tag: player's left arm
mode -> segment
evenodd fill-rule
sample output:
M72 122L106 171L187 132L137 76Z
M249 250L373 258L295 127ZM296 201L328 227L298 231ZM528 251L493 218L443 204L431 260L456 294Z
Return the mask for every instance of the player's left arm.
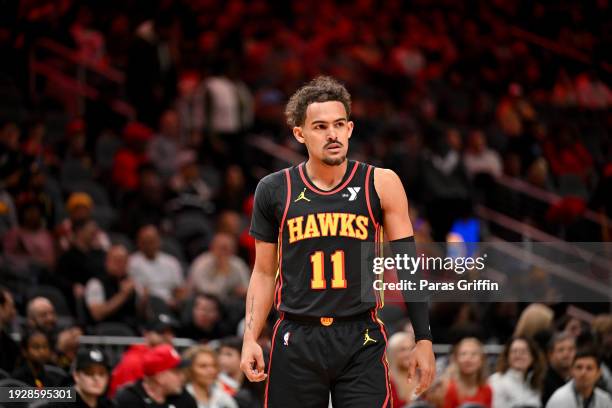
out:
M408 238L414 239L414 233L411 221L409 217L409 209L408 200L402 182L396 173L388 169L374 168L374 186L379 197L383 214L383 227L388 241L404 241ZM431 385L435 376L435 359L430 336L421 335L421 333L429 333L429 316L426 302L408 303L409 314L415 330L416 344L411 356L409 368L409 375L413 378L417 367L420 371L420 382L416 391L418 395Z

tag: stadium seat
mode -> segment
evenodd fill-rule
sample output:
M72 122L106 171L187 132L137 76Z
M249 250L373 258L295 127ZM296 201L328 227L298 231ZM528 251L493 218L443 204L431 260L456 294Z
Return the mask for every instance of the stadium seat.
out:
M95 326L93 330L96 335L103 336L135 336L134 330L127 325L123 323L117 322L103 322Z
M0 380L0 387L20 387L18 388L26 387L30 387L29 385L19 380L11 378L7 378Z
M27 290L26 298L28 301L34 297L41 296L49 299L54 306L56 313L60 316L72 316L66 300L62 292L57 288L52 286L46 285L37 285L39 286L32 287Z

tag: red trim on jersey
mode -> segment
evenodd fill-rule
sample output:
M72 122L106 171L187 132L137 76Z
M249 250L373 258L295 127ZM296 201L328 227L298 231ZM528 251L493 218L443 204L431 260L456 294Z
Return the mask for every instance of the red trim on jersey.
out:
M281 222L279 229L279 250L278 262L279 274L279 280L277 283L275 296L276 300L276 308L278 309L280 306L282 295L282 287L283 283L282 278L282 237L284 226L290 203L291 197L291 180L290 176L289 169L285 169L286 180L287 184L287 192L285 208L283 214Z
M264 407L267 408L268 406L268 388L269 386L271 369L273 352L275 343L275 338L278 328L283 320L284 318L284 313L281 313L273 329L273 333L271 342L272 346L270 351L270 355L266 382L265 393Z
M376 225L375 231L374 248L375 257L379 257L383 255L380 253L379 244L380 241L379 236L380 226ZM376 309L378 309L382 308L382 303L380 297L380 291L373 289L376 301Z
M382 334L384 338L385 344L385 350L381 359L381 361L384 367L385 373L385 377L387 392L386 398L382 406L384 408L388 406L389 401L391 397L391 386L389 378L389 368L387 362L386 356L386 352L388 341L386 333L384 327L381 322L377 319L375 310L372 308L371 313L372 320L379 325Z
M368 211L371 219L376 227L378 227L378 223L375 218L373 214L373 213L370 200L369 185L369 178L373 167L369 164L368 167L365 178L365 194Z
M306 177L303 168L305 163L301 163L298 167L301 178L304 183L309 189L318 194L325 195L329 195L334 194L346 187L346 185L350 182L354 175L357 169L359 163L357 160L349 176L346 181L337 187L333 190L329 191L323 191L310 184Z

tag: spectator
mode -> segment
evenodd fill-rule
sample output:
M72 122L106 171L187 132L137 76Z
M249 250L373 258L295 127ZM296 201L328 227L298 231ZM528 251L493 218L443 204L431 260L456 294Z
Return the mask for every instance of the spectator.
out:
M120 205L120 217L116 226L117 229L125 233L131 238L135 237L138 231L142 226L149 225L160 225L164 219L166 203L165 204L166 193L165 188L160 176L154 166L150 164L145 164L140 167L138 171L139 182L136 190L125 194Z
M228 337L221 341L218 351L218 359L219 371L218 380L219 388L223 389L225 392L234 398L240 407L260 406L262 401L259 400L259 396L256 391L251 385L249 381L245 381L245 377L240 367L242 344L242 340L238 337Z
M183 326L180 332L182 337L186 337L198 341L220 339L232 333L227 326L227 322L223 320L222 311L222 307L218 299L212 295L202 294L196 294L193 300L192 306L187 315Z
M493 408L510 408L518 406L541 407L541 388L545 367L545 361L533 340L526 337L513 337L506 344L498 359L497 372L490 377L488 381L493 391Z
M11 372L15 369L16 362L19 355L19 347L15 341L11 338L11 326L16 314L13 297L9 290L4 287L0 286L0 351L0 369Z
M572 364L571 373L572 380L554 392L547 404L545 408L580 408L584 407L595 408L607 408L612 407L612 400L606 392L595 386L601 374L601 362L596 352L592 350L580 350L576 354Z
M81 350L77 355L72 370L72 378L74 382L74 386L76 402L65 402L51 403L45 406L47 408L112 408L116 405L104 396L109 380L109 363L103 351L97 348L93 348L88 350Z
M188 382L186 386L187 391L191 394L197 403L198 408L238 408L237 404L229 394L225 392L222 386L218 383L219 365L217 356L213 350L205 346L193 346L184 353L184 357L191 362L188 372Z
M153 405L162 407L193 408L197 406L195 400L187 393L183 393L183 376L180 369L187 366L188 362L182 360L174 348L168 344L163 344L150 349L143 355L142 362L144 377L134 383L121 388L115 398L116 403L119 408L132 408L147 407Z
M472 179L479 174L486 174L494 178L498 178L502 173L502 163L499 154L493 150L487 147L485 134L480 130L472 130L468 137L467 148L463 158L467 174Z
M148 146L148 155L151 160L163 178L167 179L176 173L178 169L177 162L177 157L181 147L180 134L180 128L179 117L176 111L172 110L167 110L161 116L159 124L159 133L153 137Z
M117 245L110 248L106 255L106 274L90 279L87 283L85 289L85 301L90 315L95 322L120 322L135 328L138 322L137 303L134 282L127 274L128 251L123 246Z
M65 381L65 377L49 371L45 366L51 362L52 353L49 338L45 333L39 330L34 330L26 333L22 338L21 345L22 365L13 372L11 377L18 380L22 381L30 386L38 388L53 387L61 386Z
M27 201L19 206L19 225L8 232L4 237L4 249L8 255L18 258L23 258L50 271L54 267L55 261L54 243L51 235L45 226L42 216L42 211L41 204L35 201Z
M138 168L149 161L146 152L146 146L152 136L152 130L141 123L135 122L131 122L124 127L123 132L125 147L119 149L115 154L112 172L112 179L115 185L125 192L126 191L134 190L138 185Z
M224 183L219 195L219 207L226 210L237 211L241 211L247 192L245 186L246 182L244 173L241 167L235 164L227 167L225 172Z
M143 327L144 344L136 344L129 347L123 354L119 362L112 371L111 381L109 389L109 395L113 397L118 389L125 384L131 383L142 378L144 374L142 364L144 355L151 349L162 344L172 344L174 337L174 331L177 325L175 321L168 315L161 314L157 316L152 320L146 323Z
M139 251L130 256L128 262L128 273L135 283L137 292L141 297L154 296L160 298L171 308L177 308L181 302L185 299L186 291L181 265L175 257L160 250L161 241L158 230L154 225L142 226L138 233L138 245Z
M57 317L55 308L51 302L46 297L35 297L28 302L26 310L27 316L27 325L29 329L39 330L45 333L51 338L55 338L57 335L59 330L57 324Z
M470 185L463 165L462 158L459 153L461 139L457 130L449 129L443 139L433 141L431 148L426 154L422 176L422 183L426 188L428 218L431 223L433 238L439 242L444 240L454 221L464 213L469 201Z
M235 255L236 245L234 237L226 233L219 233L214 236L209 251L198 256L193 262L190 271L188 280L190 289L205 293L211 294L219 298L236 297L243 298L245 297L250 275L248 266L242 259Z
M592 323L592 330L595 335L596 343L602 360L601 367L602 374L601 385L608 393L612 395L612 314L601 314L596 316Z
M193 210L202 212L204 214L209 214L213 212L215 208L213 201L216 192L211 186L202 176L198 165L196 152L192 150L184 150L178 153L177 162L178 172L174 175L170 181L170 186L175 196L169 203L169 207L176 212L183 210Z
M552 173L557 176L560 176L569 174L578 176L584 183L588 183L593 164L593 158L582 142L575 135L571 127L563 125L555 128L556 134L554 139L550 138L545 142L543 147L546 159L548 160Z
M522 336L531 338L537 342L540 349L546 349L553 325L554 312L550 307L537 303L533 303L527 306L520 316L515 328L514 335L516 337L520 337Z
M68 368L75 356L79 346L79 337L83 334L81 328L74 326L63 328L59 328L57 320L57 316L54 305L46 297L37 297L30 300L27 305L27 330L36 330L41 331L46 334L49 341L52 352L52 359L62 368Z
M53 360L57 366L63 369L67 372L70 372L72 364L75 359L80 346L80 338L83 334L83 330L78 326L71 326L73 327L68 327L60 331L55 342L54 356Z
M490 408L492 403L492 391L490 386L486 382L487 377L486 358L482 344L478 339L469 337L463 339L454 347L451 358L451 364L448 369L448 379L446 385L444 408L456 408L468 403L480 404L484 407Z
M418 383L414 380L409 378L409 362L410 354L415 344L414 338L414 334L402 331L400 331L391 336L388 345L389 371L392 394L393 408L402 408L415 398L414 391Z
M548 368L544 380L542 396L542 405L545 406L552 395L556 390L564 385L571 378L571 368L576 350L575 338L566 333L557 333L551 339L548 346Z
M104 275L104 266L105 252L95 247L95 241L98 230L96 222L92 219L88 219L75 223L73 227L74 236L69 250L62 254L59 259L56 273L57 275L57 285L61 289L68 300L73 314L76 309L76 302L81 299L84 293L84 286L88 280L95 277Z
M89 194L82 192L75 192L70 195L66 203L66 209L68 213L68 217L56 228L56 233L61 251L67 251L70 247L72 241L74 237L74 224L90 219L93 213L94 205L92 198ZM110 246L110 240L108 236L102 229L98 228L93 243L94 248L102 250L107 250Z

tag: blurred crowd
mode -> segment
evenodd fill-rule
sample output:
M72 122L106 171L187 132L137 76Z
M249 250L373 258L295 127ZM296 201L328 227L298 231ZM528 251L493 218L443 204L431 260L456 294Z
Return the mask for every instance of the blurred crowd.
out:
M490 235L520 242L522 235L478 219L473 208L479 204L568 241L609 241L607 220L612 217L610 126L610 68L605 51L610 45L609 2L520 2L508 0L485 2L320 1L316 2L178 0L89 2L29 0L9 4L0 17L0 52L7 61L0 69L0 277L2 286L0 362L7 375L35 385L79 380L78 354L80 334L144 336L146 345L130 347L120 362L103 360L111 397L120 386L139 379L135 395L179 379L155 377L180 363L163 347L150 359L174 362L163 369L125 369L136 376L122 378L122 364L141 364L145 354L178 336L214 346L191 349L192 376L186 388L201 406L232 407L224 395L233 396L240 407L259 405L262 389L243 380L236 365L243 314L245 294L254 257L254 242L248 232L255 183L264 175L287 165L285 154L271 156L260 149L261 139L301 152L284 123L283 110L288 97L297 87L322 72L342 80L352 94L355 129L349 156L393 169L402 177L410 202L417 241L445 241L451 231L466 241L482 241ZM454 344L447 368L440 368L440 381L424 399L437 406L458 407L466 395L477 395L480 403L502 407L547 400L552 394L548 381L560 386L570 378L583 385L585 364L595 362L602 389L610 390L610 316L589 323L565 316L565 305L555 305L546 323L534 329L521 319L531 306L507 303L483 305L432 305L432 330L437 343ZM78 109L71 94L52 80L30 79L32 56L59 70L67 70L66 64L36 51L40 39L50 39L74 50L83 61L102 70L111 66L125 73L125 84L116 89L93 75L87 79L101 94ZM400 334L391 341L389 355L398 401L410 401L411 384L402 382L411 332L404 330L401 310L398 317L387 311L391 331ZM531 188L561 197L552 204L507 188L503 179L522 180ZM493 377L482 344L507 342ZM129 121L109 107L116 97L128 101L137 115ZM603 220L596 224L581 217L589 209ZM592 348L605 355L604 362L588 354ZM20 333L22 345L13 342L11 333ZM267 330L260 341L269 348ZM218 406L206 401L220 398Z

